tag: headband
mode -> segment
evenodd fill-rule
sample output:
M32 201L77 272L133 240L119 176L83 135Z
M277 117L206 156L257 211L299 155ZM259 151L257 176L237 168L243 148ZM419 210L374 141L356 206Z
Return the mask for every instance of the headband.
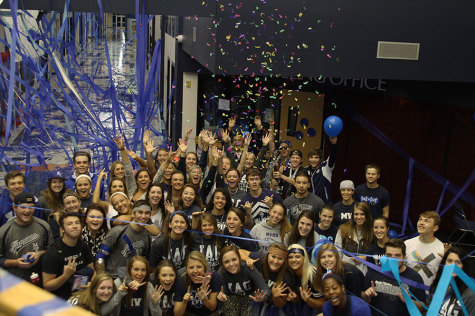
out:
M333 278L337 280L339 284L344 284L344 283L341 277L337 274L332 273L330 269L329 269L327 273L324 274L322 278L322 283L325 279L329 278Z
M92 182L91 178L87 175L83 174L80 174L82 175L77 176L75 181L77 182L80 178L84 178L88 179L91 184Z
M305 256L304 251L302 249L298 248L292 248L288 250L289 255L290 254L294 253L298 253L302 255L303 256Z
M119 191L114 193L110 196L109 201L111 201L113 196L118 195L122 195L126 198L128 199L128 196L124 193Z
M150 211L151 211L151 207L150 206L146 204L142 204L142 205L137 206L132 209L133 212L135 212L139 210Z
M64 200L65 198L70 196L74 196L75 197L79 200L80 200L79 196L76 191L70 190L66 190L64 193L62 198L64 202Z
M173 217L177 214L182 214L186 220L188 225L187 217L186 213L183 211L176 211L174 212L170 215L169 222L171 223Z
M190 172L195 169L199 169L201 172L201 168L197 165L193 165L193 166L189 168L188 173L192 173Z
M268 251L269 254L273 254L278 256L287 257L288 252L286 251L288 250L283 250L279 248L275 247L270 247Z

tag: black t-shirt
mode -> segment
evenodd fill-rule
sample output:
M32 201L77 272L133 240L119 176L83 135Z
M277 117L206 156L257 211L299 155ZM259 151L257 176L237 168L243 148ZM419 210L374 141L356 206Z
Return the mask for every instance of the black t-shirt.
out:
M397 294L402 294L401 290L396 280L383 274L371 269L370 268L364 279L363 290L365 290L371 287L371 281L373 281L375 285L375 289L378 295L371 298L371 305L377 308L372 310L373 315L382 315L386 314L388 315L409 316L409 313L407 309L406 304L401 301ZM407 266L405 271L399 274L402 277L423 284L423 279L419 274ZM409 289L414 296L424 303L426 295L424 290L419 289L409 286ZM378 313L379 309L382 313Z
M356 188L354 196L355 200L362 202L366 202L370 207L371 213L373 219L377 217L382 215L383 208L390 205L390 197L389 193L385 188L380 185L375 188L368 188L366 183L360 185Z
M380 246L376 243L378 242L374 242L368 249L366 252L368 255L366 260L369 262L379 265L380 265L380 257L384 255L384 248L378 247Z
M143 301L144 291L146 291L148 287L147 288L147 285L141 287L136 291L134 291L131 299L130 306L126 308L126 302L125 298L123 299L122 299L121 303L120 316L132 316L143 315L143 308L144 310ZM145 294L145 300L147 296Z
M245 238L247 239L241 239L235 238L232 236L230 234L227 228L226 227L223 233L225 235L227 235L231 237L225 237L224 241L226 245L234 245L238 248L247 250L251 252L257 252L258 250L258 246L257 242L248 239L253 239L251 235L245 231L243 230L240 236L238 237Z
M90 250L84 242L80 238L77 242L76 246L70 247L63 242L62 239L58 239L50 248L48 248L43 256L43 262L42 267L44 273L52 274L56 275L56 278L63 274L64 266L68 264L68 260L75 257L76 271L76 275L82 269L94 261L94 259ZM64 299L68 299L71 295L71 291L75 278L73 274L61 287L54 291L52 293Z
M215 235L210 238L205 238L202 233L193 233L193 239L194 241L192 250L198 251L204 255L209 266L211 270L216 271L219 269L220 261L219 263L220 248L216 244L216 239Z
M351 219L356 201L349 205L345 205L341 200L334 205L335 212L334 213L334 218L333 222L337 227Z
M269 298L271 294L270 289L260 273L255 269L251 270L244 262L241 262L240 270L237 274L232 274L225 270L224 267L221 267L218 272L221 277L224 289L225 295L230 295L247 296L254 293L255 289L259 289L266 292L267 298Z
M186 311L192 313L196 315L208 315L212 313L203 303L199 297L197 293L202 284L196 284L190 281L190 294L192 298L187 304ZM185 283L185 274L177 280L176 284L176 288L174 300L177 302L183 302L183 298L187 291L188 287ZM221 285L220 277L217 272L213 272L210 282L210 287L211 293L215 293L220 291Z
M364 277L363 273L356 267L354 265L346 263L343 262L344 274L344 283L346 291L356 296L360 296L362 291L362 285Z
M338 231L338 227L336 226L332 223L329 229L325 230L320 229L318 225L315 226L315 231L320 235L320 239L324 238L330 240L328 241L334 242L335 240L336 235Z
M210 211L205 212L208 213L214 216L217 222L218 231L223 232L226 227L226 223L227 213L226 211L223 215L215 215Z
M193 244L187 245L184 238L178 240L174 240L168 237L168 244L165 252L165 239L163 235L157 238L152 244L150 255L150 264L152 267L156 267L162 259L166 259L170 260L174 262L177 269L184 267L186 258Z

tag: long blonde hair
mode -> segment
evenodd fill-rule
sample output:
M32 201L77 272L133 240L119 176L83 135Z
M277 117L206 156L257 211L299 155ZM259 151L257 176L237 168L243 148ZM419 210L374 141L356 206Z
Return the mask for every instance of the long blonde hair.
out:
M308 255L306 251L301 245L297 244L293 244L288 247L288 249L289 253L291 249L298 249L302 250L304 258L304 262L303 264L302 271L301 286L303 287L312 283L315 273L315 267L312 266L309 261ZM287 255L290 256L290 253Z
M96 293L97 289L102 282L107 280L111 280L113 285L113 294L117 292L117 288L112 277L106 273L99 273L91 282L90 286L87 288L78 292L79 299L77 304L86 308L95 314L101 315L100 303L101 304L97 298Z

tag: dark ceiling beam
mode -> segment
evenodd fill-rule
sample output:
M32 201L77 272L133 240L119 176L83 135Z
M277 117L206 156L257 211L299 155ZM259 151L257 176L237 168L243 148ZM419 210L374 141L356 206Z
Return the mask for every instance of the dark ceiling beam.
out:
M211 16L215 11L216 1L206 0L152 0L146 1L145 10L147 14L162 15L189 16ZM63 11L65 6L65 0L19 0L19 9L36 10ZM122 14L135 14L135 0L102 0L104 12ZM97 0L70 0L70 11L79 12L99 12ZM9 9L9 1L5 0L0 7L3 9Z

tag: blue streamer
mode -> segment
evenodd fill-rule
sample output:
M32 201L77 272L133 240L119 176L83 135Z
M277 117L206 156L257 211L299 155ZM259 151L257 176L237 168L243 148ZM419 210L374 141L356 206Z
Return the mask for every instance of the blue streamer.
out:
M409 167L407 184L405 200L403 210L403 220L402 231L400 235L401 236L405 235L405 230L407 222L408 221L410 221L409 216L409 209L411 196L412 182L413 177L414 165L415 160L413 158L409 158Z

